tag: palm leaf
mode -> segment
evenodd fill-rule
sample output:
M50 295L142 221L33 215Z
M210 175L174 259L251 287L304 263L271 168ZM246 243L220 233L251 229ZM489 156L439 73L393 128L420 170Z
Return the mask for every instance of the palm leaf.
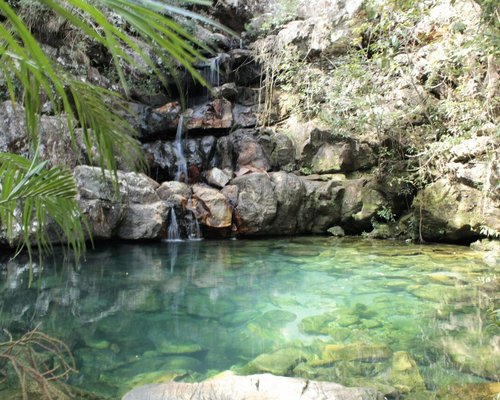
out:
M53 224L55 228L52 233L58 236L61 241L66 243L67 248L78 258L85 249L85 228L85 224L76 200L77 188L71 171L63 167L58 166L48 169L46 162L31 161L21 156L8 153L0 153L0 179L2 183L0 195L0 222L6 229L6 237L12 246L17 247L18 251L26 248L31 261L34 246L39 248L40 254L52 252L52 241L46 228L49 224Z
M91 163L99 165L104 170L117 171L118 161L131 169L145 165L142 153L131 126L123 119L124 109L119 95L74 78L48 57L21 18L12 8L7 0L0 0L0 11L3 21L0 25L0 69L13 104L21 100L24 106L27 134L31 141L35 156L34 162L12 154L0 154L0 224L4 227L8 239L21 249L26 248L31 256L34 244L43 252L50 252L52 243L44 228L51 222L59 227L55 232L77 256L85 249L85 231L81 224L82 218L76 202L76 188L71 172L61 167L48 168L47 164L37 160L39 142L38 129L43 95L50 100L56 113L66 120L74 150L79 151L77 143L83 142ZM149 70L157 74L167 87L168 83L151 56L133 37L109 21L107 16L111 11L122 17L174 77L177 69L176 65L184 67L200 84L207 84L192 64L203 59L202 53L211 50L174 20L175 16L211 25L218 29L228 30L208 18L159 0L101 0L97 5L91 0L39 0L39 3L56 13L89 39L106 47L111 56L126 95L128 91L123 68L126 63L140 69L131 54L138 54ZM189 0L184 3L209 5L209 0ZM18 242L14 243L16 227L22 232ZM20 85L22 93L15 91Z

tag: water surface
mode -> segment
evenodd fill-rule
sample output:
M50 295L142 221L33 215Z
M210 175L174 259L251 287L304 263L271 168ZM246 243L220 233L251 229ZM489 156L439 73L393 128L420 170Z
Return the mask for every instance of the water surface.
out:
M28 289L28 268L16 261L0 266L0 326L17 335L40 324L40 329L65 341L72 349L79 370L70 383L103 396L117 398L135 385L170 380L199 381L228 369L241 373L270 372L277 374L333 381L354 386L374 386L387 393L398 391L410 399L426 399L450 392L458 385L499 380L500 330L490 310L498 308L499 271L484 264L480 255L464 247L436 245L420 246L390 242L316 237L243 241L212 241L147 244L114 244L88 253L85 261L76 266L58 260L45 262L42 273L35 267L35 283Z

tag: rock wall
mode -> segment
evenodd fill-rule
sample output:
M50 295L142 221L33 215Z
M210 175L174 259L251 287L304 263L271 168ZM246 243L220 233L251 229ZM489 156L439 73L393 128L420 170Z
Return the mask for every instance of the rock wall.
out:
M441 1L416 23L422 42L405 47L393 56L395 69L410 68L413 81L407 82L404 73L384 70L366 70L363 74L372 74L374 93L360 95L357 91L364 83L353 65L351 73L356 79L340 74L344 65L352 65L353 41L366 38L359 32L372 22L367 15L371 1L349 1L323 0L311 2L299 1L293 15L286 12L282 2L219 2L213 13L224 23L230 19L242 34L241 42L210 31L200 31L220 52L196 66L213 87L210 91L186 79L188 108L181 110L179 99L169 97L159 85L150 90L136 86L128 106L128 120L136 128L148 165L148 176L120 170L118 174L119 194L114 191L110 176L84 164L88 163L83 147L67 140L67 128L60 119L47 113L41 116L42 156L53 164L64 164L73 169L78 184L80 206L88 218L95 238L154 239L166 237L173 211L180 220L196 218L207 236L300 234L305 233L367 234L371 236L467 243L481 237L497 236L500 231L500 198L498 194L499 148L494 125L477 121L481 126L442 150L430 149L436 156L426 164L429 172L424 182L415 180L416 165L411 153L420 151L413 138L421 134L420 141L440 142L423 101L436 106L444 96L454 95L452 82L430 88L424 81L446 57L444 43L450 30L456 29L452 40L478 26L478 8L466 0L454 2ZM21 107L6 101L0 106L0 150L30 155L30 148L25 137ZM300 76L301 69L323 86L305 98L290 85L290 73ZM181 145L187 164L187 183L174 182L181 158L173 139L182 115L186 132ZM491 93L496 63L489 60L484 87ZM300 56L300 63L291 67L280 58L287 53ZM456 27L464 10L470 13L467 27ZM87 68L109 88L103 70ZM73 57L68 54L68 68L77 70ZM56 53L66 54L64 45L59 42ZM339 84L341 88L332 101L330 90L337 90ZM272 61L281 60L282 64L269 68ZM340 111L341 119L332 124L332 120ZM315 115L304 113L313 106ZM267 24L274 14L274 25ZM311 80L305 88L315 87ZM434 138L422 134L431 131ZM349 95L344 102L344 88Z

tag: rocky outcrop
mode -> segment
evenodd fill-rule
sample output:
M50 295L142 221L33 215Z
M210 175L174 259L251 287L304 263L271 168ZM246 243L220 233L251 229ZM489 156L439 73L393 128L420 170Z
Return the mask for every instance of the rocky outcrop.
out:
M415 213L421 220L423 237L427 240L434 241L470 242L479 237L482 229L490 229L496 232L500 231L500 203L485 195L479 190L463 184L446 178L442 178L427 187L417 195L414 203Z
M160 185L144 174L118 172L116 178L116 186L113 182L113 178L108 172L104 173L98 168L86 166L79 166L74 169L74 174L79 194L78 203L88 221L91 233L96 239L107 239L114 237L125 239L152 239L160 237L163 229L166 210L166 204L160 198L156 190Z
M122 400L140 400L144 399L155 400L183 400L192 399L196 396L200 398L224 400L242 400L246 399L263 400L273 399L278 400L288 400L297 399L306 400L331 399L354 400L378 400L384 397L373 389L350 387L350 388L334 383L313 381L296 378L281 377L267 374L244 376L237 376L230 373L225 373L210 380L194 384L173 382L161 384L148 385L134 389L124 396Z

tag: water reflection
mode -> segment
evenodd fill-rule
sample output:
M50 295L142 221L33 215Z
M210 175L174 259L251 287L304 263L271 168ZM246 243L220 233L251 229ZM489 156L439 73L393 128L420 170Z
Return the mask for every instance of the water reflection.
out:
M80 372L74 383L99 393L115 396L134 385L164 379L200 380L218 371L232 368L246 374L261 371L338 381L350 385L384 385L404 392L429 393L460 383L499 380L500 332L486 311L498 302L498 271L486 267L474 252L464 248L449 246L417 246L383 242L337 240L322 238L295 238L290 240L173 242L147 245L117 244L88 253L87 260L76 265L58 260L45 262L43 272L35 267L35 286L27 288L27 263L7 262L0 266L0 326L20 334L40 323L43 330L64 340L72 347ZM302 363L286 363L291 358L298 350Z

